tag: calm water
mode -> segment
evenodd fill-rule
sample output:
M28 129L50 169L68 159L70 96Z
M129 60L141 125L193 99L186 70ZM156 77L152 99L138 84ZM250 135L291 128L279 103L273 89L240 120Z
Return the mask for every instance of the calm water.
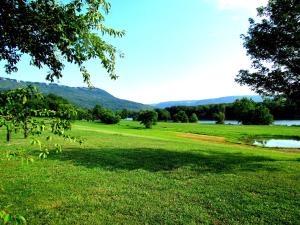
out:
M267 140L256 140L254 141L254 145L266 147L273 147L290 148L300 148L300 142L299 140L295 140L277 139L271 139Z
M273 126L274 125L291 126L296 125L300 126L300 120L276 120L273 122ZM210 120L201 120L203 121L199 121L199 123L206 124L215 124L216 121ZM239 125L238 121L232 120L225 120L225 124Z

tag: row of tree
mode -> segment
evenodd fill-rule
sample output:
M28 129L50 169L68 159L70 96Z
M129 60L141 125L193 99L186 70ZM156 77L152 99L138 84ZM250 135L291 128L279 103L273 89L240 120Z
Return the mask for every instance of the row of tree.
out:
M33 97L27 93L26 105L32 115L30 116L47 116L43 114L32 113L46 110L49 112L55 112L58 118L70 120L80 120L97 121L108 124L116 124L122 119L131 118L134 120L141 121L146 127L150 127L158 121L170 121L184 123L193 123L198 122L199 119L204 120L216 120L216 123L220 124L224 123L225 118L229 120L237 120L244 124L268 124L272 123L273 119L300 119L299 107L285 99L281 98L265 99L263 102L257 103L250 99L245 98L238 100L231 104L202 105L198 106L176 106L163 109L159 109L142 111L130 111L126 109L116 112L98 105L91 109L78 108L62 97L54 94L49 94L42 97ZM11 92L1 92L1 101L4 101L4 96ZM33 91L32 87L27 87L27 92L31 90L32 93L39 93ZM145 122L147 117L151 117L150 122Z
M243 98L243 99L237 100L233 103L227 104L199 105L200 106L177 106L169 107L165 109L156 109L159 116L159 120L164 121L172 120L176 122L193 122L193 119L187 120L190 118L198 118L202 120L215 120L221 124L223 119L233 120L237 120L245 124L262 124L261 120L262 115L266 115L266 117L271 118L271 116L276 120L281 120L285 119L289 120L296 119L300 119L300 108L294 103L283 98L269 98L264 100L263 102L257 103L250 99ZM245 115L245 111L252 111L250 112ZM252 119L250 119L250 113ZM179 114L179 120L177 119ZM269 118L267 121L271 121ZM248 122L245 118L247 118Z

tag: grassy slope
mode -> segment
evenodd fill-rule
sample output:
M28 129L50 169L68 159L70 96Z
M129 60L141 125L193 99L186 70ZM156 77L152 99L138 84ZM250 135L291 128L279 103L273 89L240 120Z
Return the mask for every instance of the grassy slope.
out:
M44 161L36 160L33 164L27 165L15 160L7 161L4 157L6 151L28 146L27 142L17 137L11 145L4 144L4 130L0 130L0 206L4 207L12 203L11 211L20 213L26 217L31 224L177 224L297 224L300 220L300 153L285 152L238 144L233 144L248 135L269 135L300 136L300 127L224 126L220 125L176 124L161 123L152 130L143 129L137 122L123 122L119 125L110 126L76 121L72 133L88 138L83 148L73 144L66 144L61 155L53 155ZM181 137L182 132L223 136L230 142L219 142L195 140Z

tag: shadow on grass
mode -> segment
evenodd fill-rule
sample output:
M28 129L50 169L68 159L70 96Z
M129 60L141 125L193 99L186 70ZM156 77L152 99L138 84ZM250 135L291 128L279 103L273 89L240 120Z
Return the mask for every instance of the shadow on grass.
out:
M256 171L260 170L269 171L275 171L280 169L267 163L275 160L269 158L256 156L249 156L242 154L233 153L227 154L216 152L179 152L162 149L140 148L136 148L134 149L69 149L58 155L53 155L48 159L67 161L71 162L75 165L82 166L89 168L101 168L109 170L134 170L141 169L153 172L164 171L171 171L183 167L188 167L190 170L202 173L230 173L240 171Z

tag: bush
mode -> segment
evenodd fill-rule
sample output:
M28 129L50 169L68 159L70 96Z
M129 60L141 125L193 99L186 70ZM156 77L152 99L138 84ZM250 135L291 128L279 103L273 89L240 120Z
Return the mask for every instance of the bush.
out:
M260 125L268 125L272 123L273 121L273 117L270 112L268 108L263 105L258 105L256 108L254 117L255 119L255 121L253 121L253 124Z
M257 104L252 100L245 98L244 98L240 100L236 100L233 105L235 112L235 113L238 117L238 121L245 125L268 125L272 123L273 121L273 117L270 112L268 108L260 103Z
M175 114L173 119L174 121L175 122L188 123L189 121L187 114L186 115L185 111L180 111L176 114Z
M158 116L158 120L160 121L164 121L166 122L170 120L171 119L170 112L168 110L164 109L155 109L156 113L157 111Z
M126 109L124 109L122 110L117 113L118 117L119 115L121 119L124 119L128 118L129 114L129 111Z
M194 113L193 113L190 118L189 121L192 123L197 123L198 122L198 118L196 114Z
M223 112L219 112L219 113L214 114L214 119L216 120L216 124L224 124L225 120L225 114Z
M105 110L101 116L101 122L107 124L115 124L119 123L121 118L120 117L120 116L112 114L114 113L108 110L106 110L106 112Z
M99 105L96 105L93 110L92 113L94 119L99 120L103 123L108 124L114 124L119 123L120 119L120 117L119 116L114 114L111 110L105 108Z
M150 128L157 123L158 117L158 116L157 112L156 112L152 110L145 110L140 112L138 117L137 120L140 121L141 124L145 125L146 128Z

